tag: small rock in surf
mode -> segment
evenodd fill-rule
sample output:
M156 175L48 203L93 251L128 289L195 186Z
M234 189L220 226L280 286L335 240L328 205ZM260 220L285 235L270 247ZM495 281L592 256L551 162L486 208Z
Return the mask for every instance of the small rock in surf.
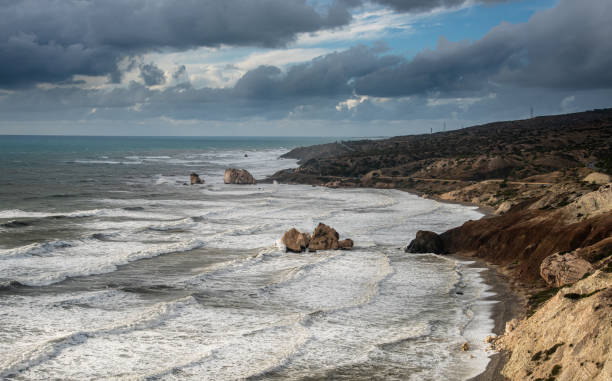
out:
M204 182L199 176L197 173L191 173L190 176L190 181L191 185L198 184L204 184Z

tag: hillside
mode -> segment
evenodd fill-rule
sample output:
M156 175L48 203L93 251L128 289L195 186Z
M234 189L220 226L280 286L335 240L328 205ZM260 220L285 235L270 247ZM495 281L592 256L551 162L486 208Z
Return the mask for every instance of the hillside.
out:
M296 171L287 171L275 174L274 178L291 181L321 183L334 182L373 185L389 184L393 187L412 188L425 193L438 193L446 189L457 189L456 184L442 184L448 180L468 182L496 179L518 180L559 170L578 168L597 168L608 173L612 173L612 109L606 109L567 115L540 117L526 120L494 123L452 131L429 134L396 137L383 140L348 141L337 144L297 148L282 157L301 159L302 166ZM432 182L419 179L438 180Z

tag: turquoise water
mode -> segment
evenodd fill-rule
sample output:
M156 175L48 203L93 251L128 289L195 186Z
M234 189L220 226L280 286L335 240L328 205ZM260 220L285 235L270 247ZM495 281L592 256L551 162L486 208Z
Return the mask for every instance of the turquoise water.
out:
M159 175L188 177L190 171L209 174L222 173L227 164L253 164L256 173L269 174L265 167L269 164L262 162L258 163L243 157L250 152L281 154L295 147L332 142L334 138L242 137L91 137L69 136L6 136L0 136L0 169L2 185L0 189L0 209L35 209L43 205L36 205L33 198L57 197L91 193L102 193L106 190L112 190L133 178ZM58 210L63 210L64 205L56 200L52 206Z

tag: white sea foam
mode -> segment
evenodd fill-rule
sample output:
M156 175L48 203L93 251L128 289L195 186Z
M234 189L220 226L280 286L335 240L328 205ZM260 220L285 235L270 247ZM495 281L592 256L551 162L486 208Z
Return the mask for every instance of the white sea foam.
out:
M115 217L138 218L150 218L169 219L176 218L176 216L165 214L154 213L145 211L134 211L119 209L101 209L81 210L66 212L30 212L17 209L10 210L4 210L0 211L0 218L12 219L15 218L43 218L56 217L73 218L96 217Z
M80 331L76 331L64 336L59 336L42 342L24 351L6 357L0 361L0 377L6 377L17 373L57 356L65 349L69 347L85 343L89 339L101 335L113 335L124 334L131 331L151 328L169 318L179 309L190 303L194 302L193 298L189 297L172 303L160 303L147 310L140 315L133 318L129 321L118 324L100 328L95 330Z
M86 210L69 212L65 213L57 212L33 212L25 211L17 209L13 209L9 210L4 210L0 211L0 218L5 218L9 219L14 218L36 218L57 217L61 216L66 217L71 217L75 218L82 217L88 217L97 215L103 212L102 210L98 209Z
M484 368L487 354L479 343L493 326L489 316L490 302L481 302L489 293L477 271L456 260L429 255L405 255L399 248L409 241L420 228L439 232L481 215L473 209L425 200L401 191L368 189L333 189L294 185L260 184L253 186L224 185L222 181L224 167L246 168L259 178L296 161L270 160L275 151L233 151L176 156L136 155L100 159L120 162L124 160L150 165L155 176L132 176L124 187L87 202L101 209L77 210L68 213L14 210L0 211L0 218L83 217L57 220L73 229L77 226L81 238L54 239L0 251L0 279L35 286L49 285L70 277L101 274L72 280L49 288L49 292L10 293L0 301L0 310L7 310L0 333L0 377L16 374L23 379L162 379L227 380L273 376L279 379L328 378L362 379L378 374L411 374L412 379L464 379ZM341 236L355 239L354 251L322 251L314 253L285 253L279 237L291 227L310 232L320 221L335 227ZM191 165L206 181L205 186L184 186ZM474 343L473 359L457 350L463 341ZM463 296L453 293L460 283ZM180 170L167 171L166 163Z
M93 239L86 239L65 244L52 245L54 244L6 250L1 253L3 261L0 270L0 279L6 279L30 286L42 286L60 282L66 278L106 273L114 271L120 266L137 260L192 250L205 246L205 242L195 239L172 243L156 244L150 244L138 242L127 242L101 241ZM33 256L32 252L38 252L44 250L45 256Z
M113 165L120 164L127 165L137 165L142 164L142 161L124 161L102 160L75 160L74 163L81 164L92 164Z
M35 243L27 245L12 249L8 249L0 250L0 260L4 259L24 257L35 256L45 256L51 254L53 251L73 246L73 243L65 241L59 240L55 241L40 243Z

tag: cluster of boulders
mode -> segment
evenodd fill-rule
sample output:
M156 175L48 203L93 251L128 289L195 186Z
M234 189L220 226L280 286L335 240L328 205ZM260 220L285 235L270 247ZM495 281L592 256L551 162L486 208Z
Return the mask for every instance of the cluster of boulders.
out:
M307 233L303 233L294 228L291 229L284 234L281 241L286 247L287 251L300 253L307 250L313 252L320 250L350 250L354 244L353 240L349 239L339 240L339 234L335 229L320 222L312 234Z
M247 170L243 169L228 168L225 172L224 177L224 184L256 184L256 180ZM202 179L201 179L197 173L190 173L190 185L204 184L206 182Z

